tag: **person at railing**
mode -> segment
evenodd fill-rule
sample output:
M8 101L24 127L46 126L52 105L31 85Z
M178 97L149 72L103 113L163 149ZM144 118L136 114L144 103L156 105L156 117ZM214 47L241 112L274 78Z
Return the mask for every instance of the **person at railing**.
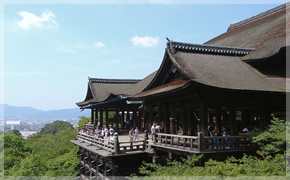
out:
M213 131L212 130L212 135L215 136L219 136L220 132L218 127L217 124L216 124ZM218 138L215 138L213 139L214 145L215 150L217 147L220 148L219 139Z
M151 130L152 140L153 142L153 138L156 132L156 126L154 122L152 126L151 125Z
M114 129L112 127L111 125L109 131L110 137L113 137L114 131Z
M137 140L139 141L139 130L137 126L134 131L134 141Z
M178 135L183 135L184 134L183 130L181 126L179 126Z
M226 143L230 142L230 139L228 138L224 138L225 143L224 146L225 150L226 149L230 148L230 145ZM224 137L229 136L229 135L225 127L223 125L222 130L222 136Z
M107 126L106 128L105 126L104 131L104 135L105 139L107 139L109 131Z
M133 135L134 131L132 127L129 132L129 142L133 142L133 138L134 136Z
M213 136L212 131L213 133L214 129L213 123L210 123L208 127L208 136Z

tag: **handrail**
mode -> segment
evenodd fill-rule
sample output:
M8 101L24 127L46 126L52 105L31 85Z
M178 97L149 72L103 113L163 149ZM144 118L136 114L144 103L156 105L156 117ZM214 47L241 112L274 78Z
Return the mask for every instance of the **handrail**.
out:
M173 148L177 150L184 151L206 152L207 151L231 151L235 150L235 151L239 150L252 149L256 148L258 146L256 144L252 143L248 137L244 135L234 136L204 136L200 131L197 136L176 135L170 134L160 133L156 133L153 140L153 144L158 146L162 146L165 148Z
M123 154L134 151L144 151L146 147L146 141L142 141L124 142L118 142L119 146L115 146L114 145L115 142L110 141L105 139L100 138L96 138L84 133L78 133L78 135L77 137L81 140L91 144L99 148L104 149L114 154ZM115 148L117 147L117 149Z

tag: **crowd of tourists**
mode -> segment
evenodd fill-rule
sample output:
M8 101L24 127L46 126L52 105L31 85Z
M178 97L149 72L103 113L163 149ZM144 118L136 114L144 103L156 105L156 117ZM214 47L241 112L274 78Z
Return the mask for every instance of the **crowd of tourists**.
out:
M109 140L113 141L113 136L115 131L114 130L112 127L113 126L108 126L110 127L104 127L100 130L96 128L93 130L89 130L85 128L83 128L79 130L79 134L83 134L88 135L95 139L99 138L104 139L111 139Z

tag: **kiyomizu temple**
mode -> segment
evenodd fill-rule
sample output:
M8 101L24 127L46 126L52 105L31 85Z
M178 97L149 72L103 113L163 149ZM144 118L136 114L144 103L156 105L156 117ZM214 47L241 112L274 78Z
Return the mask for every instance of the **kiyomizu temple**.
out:
M251 143L246 136L245 128L249 130L263 130L270 122L273 115L281 119L286 119L286 92L290 92L286 88L286 49L289 45L288 33L289 24L289 4L285 4L229 26L226 32L202 44L194 44L194 42L178 42L168 39L160 68L143 79L109 79L89 78L87 93L83 101L76 103L81 109L91 109L91 123L86 125L86 132L111 126L115 131L114 140L95 138L83 132L78 134L77 138L71 141L80 148L79 153L80 160L79 169L79 178L108 178L121 175L129 175L122 169L128 160L150 160L154 162L164 154L171 160L176 156L184 156L188 158L193 154L214 154L225 155L233 153L241 153L252 152L257 149L256 145ZM124 132L127 137L130 127L138 127L141 132L147 131L149 138L145 137L142 141L124 142L119 141L118 137ZM220 132L227 131L227 136L210 136L209 126L215 126ZM154 123L159 128L151 140L151 128ZM109 112L114 112L114 117L109 118ZM181 127L183 134L178 133Z

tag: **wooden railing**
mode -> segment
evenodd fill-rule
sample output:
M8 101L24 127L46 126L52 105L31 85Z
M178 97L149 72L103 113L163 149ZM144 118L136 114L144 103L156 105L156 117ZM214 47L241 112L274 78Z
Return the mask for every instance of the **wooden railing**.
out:
M99 138L95 138L91 136L84 133L78 133L78 134L77 138L80 140L90 144L98 148L99 149L103 149L114 154L124 154L137 151L144 151L146 147L146 141L140 141L126 142L112 141L105 139Z
M165 148L170 149L174 149L182 151L191 152L191 151L198 152L221 151L241 151L245 150L256 149L257 148L256 144L251 143L250 139L246 136L205 136L201 133L198 134L198 136L193 136L177 135L160 133L156 133L156 134L153 140L153 144L158 146L162 146Z
M77 139L78 137L78 139L97 147L97 148L107 150L109 152L113 153L115 152L114 147L114 143L106 139L99 138L95 138L89 135L82 133L78 133Z

